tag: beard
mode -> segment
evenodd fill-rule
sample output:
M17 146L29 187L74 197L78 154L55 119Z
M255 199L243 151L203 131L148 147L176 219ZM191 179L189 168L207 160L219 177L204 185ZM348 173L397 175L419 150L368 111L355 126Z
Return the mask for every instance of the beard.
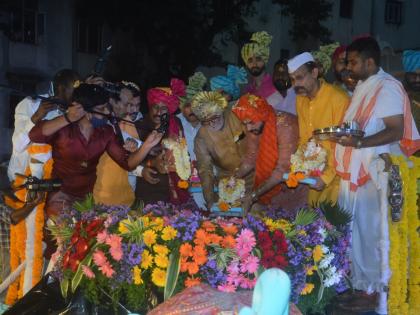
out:
M265 70L265 66L263 67L256 67L248 68L248 70L252 76L256 77L261 75L264 71Z

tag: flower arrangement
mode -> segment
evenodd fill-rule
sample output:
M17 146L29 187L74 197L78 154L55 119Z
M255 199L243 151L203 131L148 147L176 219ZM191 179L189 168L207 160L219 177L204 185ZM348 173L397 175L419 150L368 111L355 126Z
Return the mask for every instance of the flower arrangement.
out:
M227 211L231 208L240 206L240 199L244 197L245 191L245 182L243 179L239 179L232 176L233 177L229 177L220 179L218 186L219 199L218 206L221 211Z
M299 147L295 153L291 157L291 172L288 179L286 183L288 187L297 187L298 181L303 179L308 176L320 176L326 165L327 154L326 150L313 139L312 139L305 144Z
M87 297L95 303L99 303L105 294L111 296L114 302L124 304L128 309L144 312L184 288L204 282L221 291L228 292L253 288L260 273L266 268L276 267L285 270L291 278L293 287L292 301L297 303L310 298L328 302L331 295L322 293L341 291L346 287L344 279L349 269L345 254L348 243L348 232L345 224L336 226L329 222L322 209L304 209L292 214L277 210L260 219L249 215L244 218L220 218L211 219L194 210L178 209L162 204L150 206L137 215L128 215L129 209L124 207L110 207L95 205L92 201L84 203L83 207L79 204L69 213L60 215L56 225L51 228L58 241L59 247L55 255L55 275L60 278L63 295L74 291L80 286Z

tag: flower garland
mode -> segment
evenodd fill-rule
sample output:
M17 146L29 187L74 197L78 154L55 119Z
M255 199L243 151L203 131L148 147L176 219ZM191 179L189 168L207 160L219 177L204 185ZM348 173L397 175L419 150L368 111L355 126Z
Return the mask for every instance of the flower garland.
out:
M191 175L191 170L190 159L188 151L187 144L185 138L181 138L175 139L168 138L163 140L163 144L167 149L171 150L175 160L175 164L176 172L182 181L187 181ZM183 186L179 188L184 188Z
M401 156L397 157L393 157L393 163L399 166L403 184L403 191L404 201L400 223L389 220L390 240L390 266L392 274L389 283L388 306L388 311L390 315L397 315L416 314L420 311L419 304L420 291L419 287L420 277L417 272L420 266L420 258L417 231L420 222L419 221L416 209L417 198L417 179L420 174L419 170L420 160L414 157L410 158L415 167L409 169L409 165L404 157ZM409 286L407 286L407 275L408 279Z
M218 185L219 199L218 205L221 211L228 211L231 207L240 206L240 199L244 196L245 192L245 181L242 179L238 179L234 177L228 177L220 180Z

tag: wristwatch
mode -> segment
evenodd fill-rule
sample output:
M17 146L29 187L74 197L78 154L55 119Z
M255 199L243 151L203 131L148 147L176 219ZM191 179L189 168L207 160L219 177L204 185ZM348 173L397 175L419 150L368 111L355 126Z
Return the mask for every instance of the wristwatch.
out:
M356 144L355 148L360 149L362 145L362 141L360 138L356 143Z

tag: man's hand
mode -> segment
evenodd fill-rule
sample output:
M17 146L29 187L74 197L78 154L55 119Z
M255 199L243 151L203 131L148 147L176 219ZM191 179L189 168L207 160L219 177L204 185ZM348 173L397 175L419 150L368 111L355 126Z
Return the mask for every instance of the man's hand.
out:
M35 124L41 120L51 111L57 109L57 104L51 102L47 100L43 100L40 105L37 111L32 115L31 119L34 124Z
M142 176L145 180L147 182L153 185L154 185L160 182L160 179L156 178L154 175L158 174L156 173L158 172L149 167L144 167L142 171Z
M71 122L75 122L79 120L83 117L84 117L86 113L84 110L82 105L77 103L73 103L73 105L69 107L66 113L68 118Z
M360 139L360 138L348 136L343 136L341 137L332 137L329 139L333 142L335 142L343 146L354 147L358 146L357 145L357 143Z
M134 139L128 138L125 142L123 147L128 151L130 152L134 152L138 149L137 144L137 143Z
M163 136L163 134L156 131L152 131L148 136L143 144L150 148L151 148L157 145L161 140Z
M324 181L319 177L315 177L316 183L314 185L310 185L311 188L316 190L318 191L322 191L325 187L326 185Z
M251 194L250 194L248 195L247 195L241 199L241 204L243 213L243 217L246 217L251 208L254 203L253 198Z
M11 222L12 224L16 224L25 219L32 211L36 206L44 200L45 194L44 192L38 192L32 196L29 195L29 198L23 207L13 210L10 215Z

